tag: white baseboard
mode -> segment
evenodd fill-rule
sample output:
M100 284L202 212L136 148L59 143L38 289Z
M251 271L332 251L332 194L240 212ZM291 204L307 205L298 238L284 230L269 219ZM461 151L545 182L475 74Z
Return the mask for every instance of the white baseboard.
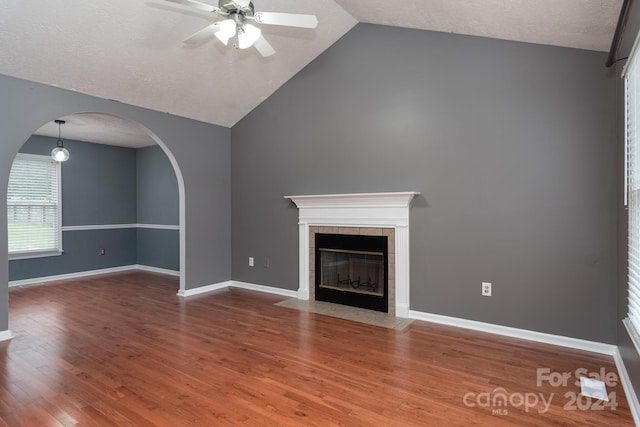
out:
M47 282L72 279L80 278L98 275L128 271L137 269L137 265L127 265L129 266L124 266L109 268L94 270L71 273L49 276L27 279L9 281L9 287L25 286L38 284L42 284Z
M215 284L208 285L186 290L182 289L178 291L177 295L184 297L188 297L205 293L221 289L227 288L231 286L231 281L226 281Z
M230 286L233 287L256 291L294 298L298 298L298 292L294 290L290 290L267 286L254 284L232 280Z
M5 331L0 331L0 341L4 341L12 339L14 337L11 331L9 330L3 330Z
M179 290L178 295L183 297L187 297L213 291L225 288L232 287L267 293L283 296L294 298L297 298L297 292L295 291L272 287L231 280L231 281L222 282L215 284L203 286L187 290Z
M179 276L180 272L178 271L137 264L125 266L87 271L35 278L11 281L9 283L9 287L15 287L42 284L49 282L87 277L105 274L135 270L145 271L175 276ZM296 291L237 281L226 281L219 283L186 290L179 290L178 295L182 297L187 297L217 290L229 287L233 287L262 292L294 298L298 297Z
M47 283L48 282L81 278L99 275L122 272L134 270L139 270L175 276L179 276L180 272L178 271L142 265L137 264L131 265L93 270L70 273L19 280L9 281L9 287L27 286Z
M632 383L627 371L622 357L617 347L613 356L624 391L636 426L640 426L640 404Z
M411 310L409 313L410 318L468 329L522 339L561 346L575 349L593 352L613 356L617 350L617 346L609 344L556 335L487 323L452 317L421 312Z
M139 270L156 273L174 276L180 277L180 271L173 270L144 265L136 264L134 267Z

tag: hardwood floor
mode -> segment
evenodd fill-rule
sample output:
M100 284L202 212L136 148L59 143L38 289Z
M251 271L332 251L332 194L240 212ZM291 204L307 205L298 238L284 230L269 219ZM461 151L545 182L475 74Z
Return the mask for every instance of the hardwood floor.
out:
M220 426L229 425L268 426L310 425L325 426L560 425L601 426L634 425L621 384L610 377L617 372L610 357L417 321L401 332L273 305L282 297L236 289L223 290L184 299L177 296L178 279L149 273L133 272L10 290L10 327L16 338L0 344L0 425L18 426L63 425L111 426ZM617 398L617 409L580 396L574 372L582 367L588 372L607 372L613 385L606 390ZM571 375L564 386L543 379L537 385L537 368L548 368L546 379L557 380L562 372Z

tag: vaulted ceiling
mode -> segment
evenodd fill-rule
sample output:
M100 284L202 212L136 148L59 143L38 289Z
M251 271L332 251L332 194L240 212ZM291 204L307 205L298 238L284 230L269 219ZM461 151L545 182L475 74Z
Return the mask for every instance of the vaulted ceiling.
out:
M254 49L238 50L223 45L214 38L195 46L184 45L181 41L216 20L215 16L161 0L113 0L100 2L81 0L49 0L45 1L5 0L0 3L0 73L227 127L232 126L359 22L447 32L600 51L609 49L623 0L406 0L396 3L379 0L254 0L256 11L316 14L320 23L315 30L262 25L263 34L275 48L276 54L267 58L261 57ZM216 6L218 0L200 0Z

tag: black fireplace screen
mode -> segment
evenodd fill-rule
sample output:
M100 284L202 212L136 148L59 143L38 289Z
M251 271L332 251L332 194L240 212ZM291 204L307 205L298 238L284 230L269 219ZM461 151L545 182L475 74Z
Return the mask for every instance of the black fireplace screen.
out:
M384 254L380 252L353 251L338 249L324 249L319 249L321 270L319 287L383 296L384 292Z
M315 238L315 296L316 300L336 303L386 312L388 311L388 265L387 236L373 236L330 234L316 233Z

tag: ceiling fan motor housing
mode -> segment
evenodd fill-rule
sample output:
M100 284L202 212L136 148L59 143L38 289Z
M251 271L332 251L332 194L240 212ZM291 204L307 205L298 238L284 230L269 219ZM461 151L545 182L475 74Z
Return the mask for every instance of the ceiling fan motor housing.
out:
M254 16L254 6L252 2L248 2L246 6L241 5L232 0L219 0L219 13L227 15L239 15L243 18L246 16Z

